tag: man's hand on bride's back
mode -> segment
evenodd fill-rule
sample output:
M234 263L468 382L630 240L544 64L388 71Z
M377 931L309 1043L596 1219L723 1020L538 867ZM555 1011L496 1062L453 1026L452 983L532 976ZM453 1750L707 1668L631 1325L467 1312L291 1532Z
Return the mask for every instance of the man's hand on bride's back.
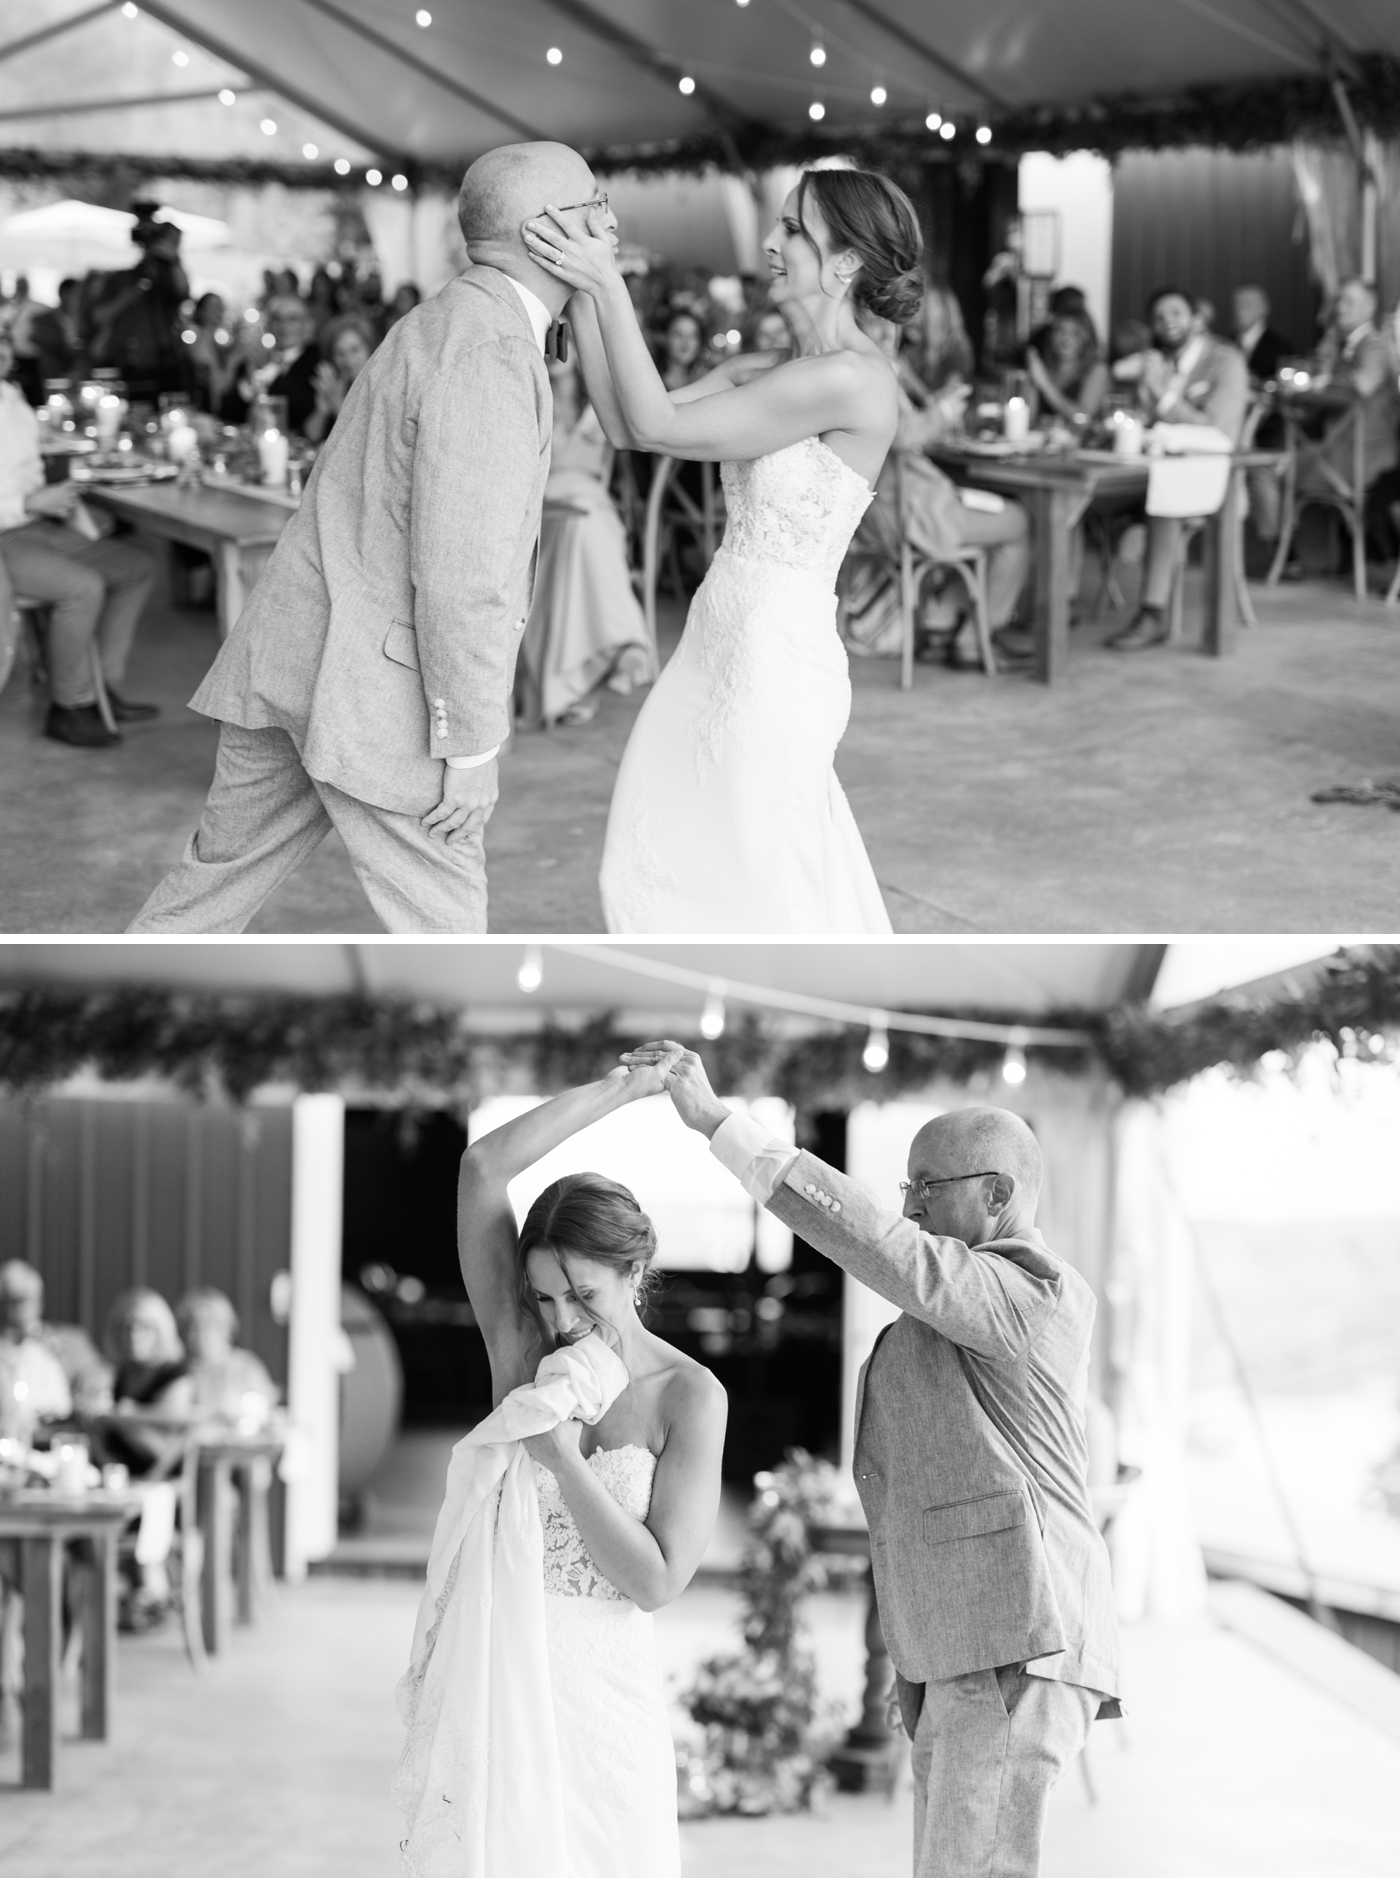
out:
M690 1127L710 1138L731 1112L714 1094L700 1056L674 1040L652 1040L623 1055L622 1062L629 1067L653 1066L661 1072L665 1088L682 1120Z
M438 805L421 820L431 838L449 845L468 839L483 830L494 808L499 793L498 762L493 758L487 762L468 768L457 768L444 763L442 797Z

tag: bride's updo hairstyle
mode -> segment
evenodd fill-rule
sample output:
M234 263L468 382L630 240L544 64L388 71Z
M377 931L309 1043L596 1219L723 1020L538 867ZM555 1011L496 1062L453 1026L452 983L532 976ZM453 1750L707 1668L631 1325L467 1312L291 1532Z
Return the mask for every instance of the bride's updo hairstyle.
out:
M827 230L832 254L850 249L862 263L850 289L853 303L876 317L903 325L912 319L922 304L926 283L919 264L924 243L916 212L907 195L890 179L878 171L855 169L821 169L805 171L798 186L797 218L808 241L820 259L820 251L805 222L804 209L809 200L815 201Z
M639 1310L656 1281L651 1265L656 1251L656 1233L651 1221L627 1186L595 1173L574 1173L554 1181L534 1201L521 1228L518 1241L521 1283L527 1308L538 1320L539 1314L527 1276L526 1262L531 1251L551 1252L568 1274L570 1255L595 1261L626 1278L639 1261L645 1266L635 1290Z

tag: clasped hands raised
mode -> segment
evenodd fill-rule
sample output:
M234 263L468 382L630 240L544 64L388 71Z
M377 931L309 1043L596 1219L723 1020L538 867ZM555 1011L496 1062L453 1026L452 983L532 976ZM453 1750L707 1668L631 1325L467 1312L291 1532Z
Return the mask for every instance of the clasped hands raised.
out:
M611 1072L608 1080L623 1084L630 1099L666 1092L684 1123L709 1138L730 1115L728 1107L715 1096L700 1056L675 1040L663 1039L646 1042L621 1057L622 1069Z

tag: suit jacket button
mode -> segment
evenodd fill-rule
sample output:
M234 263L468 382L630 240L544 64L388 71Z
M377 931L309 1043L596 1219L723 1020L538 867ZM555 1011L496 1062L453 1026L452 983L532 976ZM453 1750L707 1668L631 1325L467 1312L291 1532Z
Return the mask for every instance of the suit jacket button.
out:
M808 1183L805 1188L806 1195L816 1195L817 1189L813 1183Z
M841 1205L838 1201L832 1200L830 1204L832 1213L839 1213L841 1210Z

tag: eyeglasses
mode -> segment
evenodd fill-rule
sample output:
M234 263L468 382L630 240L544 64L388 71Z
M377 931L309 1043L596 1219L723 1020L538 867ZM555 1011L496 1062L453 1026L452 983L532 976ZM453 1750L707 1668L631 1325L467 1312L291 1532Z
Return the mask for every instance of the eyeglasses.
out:
M901 1180L898 1184L901 1194L915 1193L919 1199L926 1200L931 1197L931 1190L936 1186L969 1179L992 1177L1000 1170L983 1170L980 1172L930 1179Z
M559 213L565 213L575 210L583 210L598 209L607 210L609 206L609 198L605 192L601 192L589 201L570 205L557 205Z

